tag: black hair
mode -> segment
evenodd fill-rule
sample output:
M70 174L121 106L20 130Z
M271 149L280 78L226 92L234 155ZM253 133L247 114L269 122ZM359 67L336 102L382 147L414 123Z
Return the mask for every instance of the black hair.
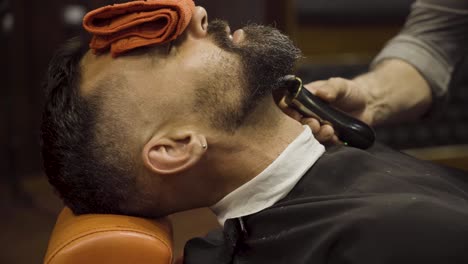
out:
M41 146L44 169L49 180L65 203L75 214L96 213L103 213L124 214L125 203L136 190L136 179L129 157L125 161L122 155L114 155L118 147L110 141L113 137L105 141L97 132L102 121L99 119L102 103L98 97L88 96L83 96L80 91L81 73L81 61L87 49L83 41L79 38L74 38L67 42L54 56L50 62L45 84L46 97L41 128ZM105 131L111 135L119 132L113 131Z

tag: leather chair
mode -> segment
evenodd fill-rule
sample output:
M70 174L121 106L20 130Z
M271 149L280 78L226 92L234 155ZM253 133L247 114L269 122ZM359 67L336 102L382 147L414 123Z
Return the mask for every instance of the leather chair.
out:
M68 208L64 208L59 216L50 239L48 249L44 260L44 264L98 264L110 263L117 264L127 264L131 263L146 264L171 264L173 259L172 223L167 219L152 220L120 215L103 215L95 214L76 216Z

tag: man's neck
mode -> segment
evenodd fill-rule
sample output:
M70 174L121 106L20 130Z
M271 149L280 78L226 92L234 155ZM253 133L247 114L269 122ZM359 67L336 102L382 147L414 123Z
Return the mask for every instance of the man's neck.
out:
M275 160L288 146L293 141L303 132L304 128L300 123L292 119L286 115L275 105L273 101L268 100L260 105L249 117L244 124L245 125L233 135L222 138L214 139L208 139L208 144L213 147L210 152L210 164L214 164L210 171L215 173L214 177L221 177L223 183L219 190L216 199L218 200L250 180L259 174Z

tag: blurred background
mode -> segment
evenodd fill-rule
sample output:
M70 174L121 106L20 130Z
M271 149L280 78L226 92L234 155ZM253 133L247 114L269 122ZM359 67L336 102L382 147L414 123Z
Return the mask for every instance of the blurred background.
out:
M0 237L0 263L41 263L46 249L49 236L62 205L54 195L41 171L38 136L43 95L41 84L49 60L56 48L69 37L79 34L83 15L91 9L113 2L106 0L44 0L40 1L18 0L0 0L0 77L1 83L0 102L0 209L3 215L0 219L2 233ZM298 74L307 81L319 80L337 76L350 78L366 71L371 60L388 40L397 33L410 9L412 0L333 0L238 0L234 1L200 0L196 4L205 6L211 18L223 18L229 21L233 30L249 22L272 25L288 33L304 52L306 59L298 66ZM453 80L450 100L444 111L436 119L426 120L411 124L401 124L377 129L378 138L388 144L418 157L461 168L467 168L468 120L468 63L465 59L464 65ZM175 229L175 243L176 254L180 254L185 240L189 237L203 234L210 228L217 225L213 217L205 208L172 216Z

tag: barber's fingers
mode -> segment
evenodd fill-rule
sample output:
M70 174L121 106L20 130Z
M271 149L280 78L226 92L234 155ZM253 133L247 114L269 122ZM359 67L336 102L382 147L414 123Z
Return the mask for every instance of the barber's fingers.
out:
M366 100L365 93L363 93L362 88L358 86L356 82L349 80L341 78L331 78L325 81L319 81L310 83L304 86L317 96L326 101L330 103L334 106L350 114L357 115L366 107Z
M305 125L308 125L311 129L314 135L315 135L320 132L321 126L320 122L317 119L313 118L303 118L302 120L301 118L301 123Z
M291 117L305 125L308 125L311 129L316 139L320 142L324 144L334 144L341 143L338 138L334 131L333 127L327 124L321 124L317 119L313 118L303 118L302 115L293 109L288 107L284 102L285 101L280 101L278 104L282 111Z
M332 126L327 124L321 124L317 119L313 118L303 118L301 121L302 124L307 125L310 127L316 139L320 142L326 144L336 144L341 143Z
M315 134L316 139L320 142L325 143L327 143L331 141L335 135L335 132L333 128L329 125L323 125L318 132L318 133Z
M348 88L345 80L341 78L331 78L327 80L316 81L305 85L305 87L317 96L331 103L335 102L337 99L342 97L346 92Z
M329 125L323 125L320 130L317 134L315 134L316 139L323 144L327 145L331 145L342 144L338 137L335 133L333 128Z
M359 85L354 81L341 78L330 78L330 80L314 82L307 85L305 87L322 99L328 102L333 106L348 114L358 118L365 122L369 121L365 114L368 103L371 99L365 89Z
M302 117L302 115L298 112L292 108L287 105L284 101L285 100L281 100L278 104L279 108L286 114L292 118L298 121L301 121Z

